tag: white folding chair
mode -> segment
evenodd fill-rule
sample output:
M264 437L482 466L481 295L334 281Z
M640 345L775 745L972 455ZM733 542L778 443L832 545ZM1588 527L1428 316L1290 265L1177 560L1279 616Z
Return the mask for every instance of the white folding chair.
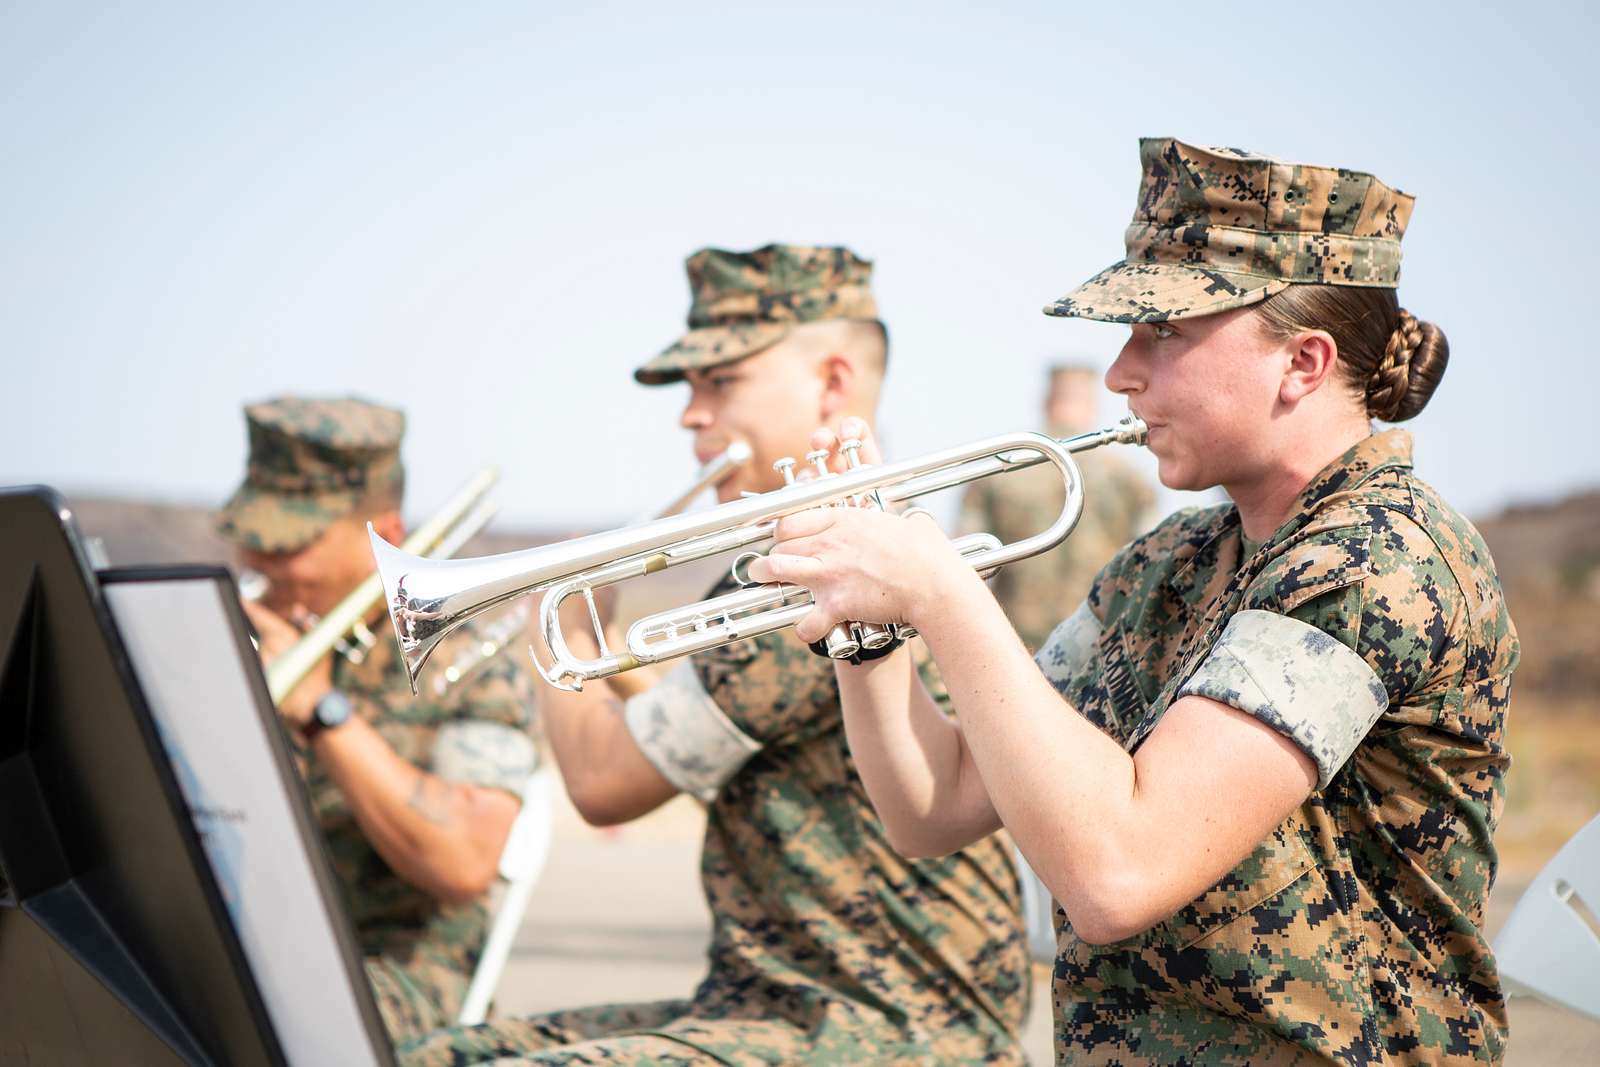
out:
M1531 994L1600 1020L1600 816L1596 816L1565 844L1545 866L1522 895L1495 942L1494 951L1508 992Z
M1050 892L1031 868L1019 850L1013 847L1013 854L1021 885L1023 914L1029 954L1036 961L1053 964L1057 947L1054 926L1054 903Z
M484 1021L525 912L533 888L547 859L553 832L553 769L541 768L531 776L523 792L522 807L511 828L499 864L499 874L505 883L505 889L490 925L483 950L458 1017L460 1025L475 1025Z

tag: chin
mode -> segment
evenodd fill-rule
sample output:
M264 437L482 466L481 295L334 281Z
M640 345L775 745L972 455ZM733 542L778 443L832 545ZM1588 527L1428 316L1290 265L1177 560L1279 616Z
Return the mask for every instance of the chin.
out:
M1163 486L1174 491L1197 491L1209 488L1212 483L1206 483L1189 467L1173 459L1158 456L1158 479Z

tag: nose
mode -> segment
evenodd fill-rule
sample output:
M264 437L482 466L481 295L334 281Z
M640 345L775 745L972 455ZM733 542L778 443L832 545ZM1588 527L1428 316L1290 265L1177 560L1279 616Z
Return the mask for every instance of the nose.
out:
M1105 374L1105 385L1110 391L1128 396L1138 393L1144 388L1144 374L1141 360L1138 328L1134 327L1123 347Z
M680 418L680 426L685 429L693 431L705 428L711 425L712 417L710 410L704 403L699 391L691 386L690 394Z

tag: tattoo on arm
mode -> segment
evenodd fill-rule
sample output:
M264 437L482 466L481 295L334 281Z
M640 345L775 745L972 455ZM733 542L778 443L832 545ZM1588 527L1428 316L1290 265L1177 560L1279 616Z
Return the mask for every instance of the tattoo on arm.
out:
M450 825L453 821L450 802L451 785L425 772L418 771L415 785L407 804L430 823L442 827Z

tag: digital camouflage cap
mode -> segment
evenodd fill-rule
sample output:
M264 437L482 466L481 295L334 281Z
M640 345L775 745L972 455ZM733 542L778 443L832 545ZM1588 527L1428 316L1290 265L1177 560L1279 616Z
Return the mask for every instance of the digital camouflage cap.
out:
M878 310L869 286L873 264L844 247L771 244L747 253L704 247L685 260L693 299L688 319L689 333L635 371L635 378L644 385L664 384L680 380L688 369L721 365L749 356L780 341L798 324L829 319L878 321Z
M1135 217L1126 232L1126 257L1043 310L1048 314L1126 323L1162 321L1204 315L1253 304L1296 283L1396 288L1399 280L1401 242L1415 199L1362 172L1287 162L1237 149L1195 147L1170 138L1144 138L1140 143L1143 174Z
M338 518L348 515L365 496L401 493L404 477L399 451L406 421L403 412L353 398L320 399L285 397L245 407L249 447L246 478L218 515L217 530L223 537L245 547L267 552L292 551L306 546Z

